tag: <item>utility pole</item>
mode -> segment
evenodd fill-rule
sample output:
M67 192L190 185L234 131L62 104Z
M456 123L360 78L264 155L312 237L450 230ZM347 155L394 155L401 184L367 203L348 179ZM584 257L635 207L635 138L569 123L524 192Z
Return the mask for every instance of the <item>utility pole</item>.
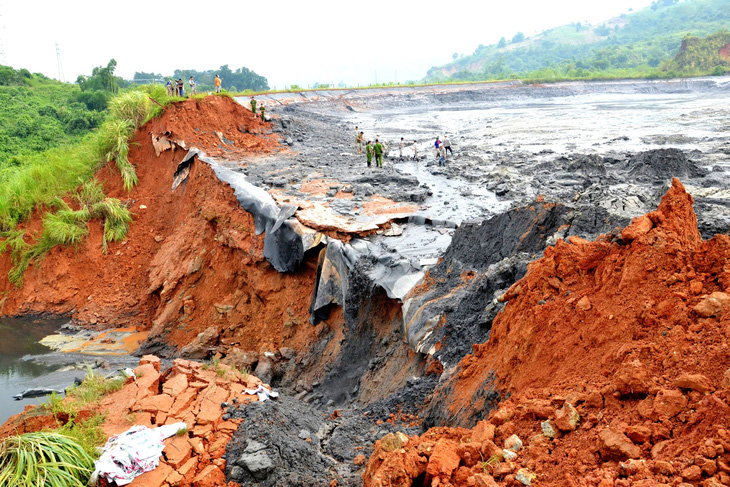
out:
M3 44L4 32L5 28L4 24L2 21L3 16L0 12L0 64L7 64L7 58L6 58Z
M61 60L60 49L58 42L56 42L55 47L56 45L57 61L58 65L59 81L64 82L65 82Z

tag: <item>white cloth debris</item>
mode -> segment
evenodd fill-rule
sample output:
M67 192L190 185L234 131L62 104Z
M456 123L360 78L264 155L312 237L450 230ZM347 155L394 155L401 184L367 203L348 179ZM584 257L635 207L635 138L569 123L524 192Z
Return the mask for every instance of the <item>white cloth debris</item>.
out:
M123 373L128 377L132 377L136 383L136 376L134 372L131 368L125 368L124 370L123 368Z
M110 438L104 447L102 455L95 463L95 470L91 478L105 477L109 482L114 481L119 487L130 483L138 476L148 471L154 470L159 464L159 458L164 448L163 440L176 434L179 430L187 428L185 423L180 423L158 427L153 430L141 425L135 426L121 434Z
M246 389L243 393L250 395L257 395L259 401L263 402L271 398L277 398L279 394L277 392L265 388L261 385L256 389Z

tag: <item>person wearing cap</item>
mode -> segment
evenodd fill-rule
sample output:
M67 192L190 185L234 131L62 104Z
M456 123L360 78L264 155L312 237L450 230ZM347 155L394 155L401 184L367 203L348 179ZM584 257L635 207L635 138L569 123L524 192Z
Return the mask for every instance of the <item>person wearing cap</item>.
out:
M367 163L367 167L371 167L371 165L373 154L373 146L371 145L371 141L368 140L365 147L366 153Z
M251 109L254 115L257 113L256 105L257 103L254 97L252 96L250 101Z
M260 109L261 117L261 121L263 122L267 121L265 119L265 106L262 105Z

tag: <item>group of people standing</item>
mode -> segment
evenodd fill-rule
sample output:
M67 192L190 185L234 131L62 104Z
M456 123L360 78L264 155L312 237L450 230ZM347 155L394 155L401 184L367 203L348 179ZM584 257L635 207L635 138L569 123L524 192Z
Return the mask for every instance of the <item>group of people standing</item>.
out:
M369 139L365 144L364 148L367 161L367 166L370 167L374 156L376 163L376 167L382 167L382 158L386 151L384 142L380 142L379 135L376 136L374 144ZM438 136L434 144L439 165L445 165L447 150L453 157L453 152L450 139L445 134L443 142ZM355 126L356 148L359 155L363 153L364 132L358 130L358 126ZM399 147L399 156L400 160L404 160L404 151L406 144L404 137L401 137ZM418 143L415 139L412 144L413 152L412 160L418 160Z
M168 80L166 87L168 96L176 96L185 97L185 92L184 83L181 77L177 80ZM193 95L197 94L196 83L193 76L190 76L188 83L190 88L190 94ZM220 94L221 90L221 80L218 74L216 75L214 80L215 92Z
M377 135L373 144L369 139L366 143L364 150L365 150L367 163L367 167L371 167L373 158L375 157L376 167L382 167L383 156L385 153L385 144L379 141L379 135ZM364 132L358 130L358 126L355 126L356 146L358 154L362 154L363 150Z
M255 117L257 113L257 100L252 96L250 100L251 109L252 113L253 113ZM266 108L263 104L259 109L262 123L263 122L265 122L265 114Z
M447 151L453 156L453 151L451 146L451 142L448 137L448 135L444 135L444 139L445 140L441 141L438 135L434 144L438 161L439 166L445 166L446 161L446 157Z

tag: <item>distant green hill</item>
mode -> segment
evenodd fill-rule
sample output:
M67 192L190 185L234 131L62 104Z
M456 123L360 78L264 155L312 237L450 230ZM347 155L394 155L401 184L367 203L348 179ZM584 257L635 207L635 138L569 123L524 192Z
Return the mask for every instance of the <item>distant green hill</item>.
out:
M105 116L104 112L91 109L84 100L79 85L63 83L48 78L41 74L32 74L26 69L16 70L7 66L0 66L0 180L5 167L22 164L22 156L38 153L50 148L74 141L86 134L99 125Z
M730 0L656 0L651 6L640 11L621 15L595 26L577 23L554 28L533 37L525 37L520 32L509 41L503 38L497 44L486 46L480 45L473 54L459 58L446 65L430 68L424 81L431 82L450 80L480 80L514 78L563 79L569 78L632 77L718 73L724 69L722 63L719 71L713 66L705 66L705 73L697 67L690 69L687 64L678 63L673 60L686 36L707 36L730 28Z
M704 38L693 36L688 36L683 39L679 52L671 62L667 64L669 70L686 73L696 72L700 73L723 74L730 69L730 31L721 31Z

